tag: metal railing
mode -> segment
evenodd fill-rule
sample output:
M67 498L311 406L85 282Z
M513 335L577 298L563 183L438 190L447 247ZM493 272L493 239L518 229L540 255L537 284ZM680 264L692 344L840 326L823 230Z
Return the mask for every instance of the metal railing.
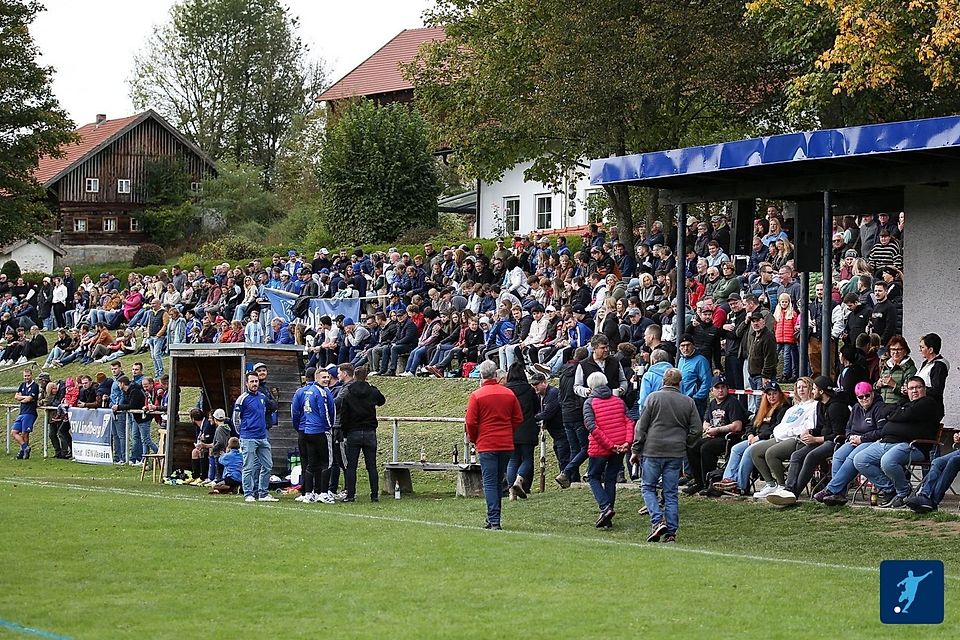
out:
M392 416L378 416L378 422L390 422L392 425L392 463L399 463L399 428L400 422L435 423L456 423L464 426L464 418L440 417ZM469 439L465 427L463 430L464 460L469 462L469 452L470 448Z

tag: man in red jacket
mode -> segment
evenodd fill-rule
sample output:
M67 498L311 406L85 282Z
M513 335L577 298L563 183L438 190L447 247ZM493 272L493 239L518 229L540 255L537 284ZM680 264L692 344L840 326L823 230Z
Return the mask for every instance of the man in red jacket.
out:
M507 465L514 448L513 433L524 420L518 399L511 390L497 382L497 366L492 361L486 360L478 366L482 386L470 395L465 416L465 426L470 442L475 444L481 469L484 495L487 505L486 529L501 530L501 506Z

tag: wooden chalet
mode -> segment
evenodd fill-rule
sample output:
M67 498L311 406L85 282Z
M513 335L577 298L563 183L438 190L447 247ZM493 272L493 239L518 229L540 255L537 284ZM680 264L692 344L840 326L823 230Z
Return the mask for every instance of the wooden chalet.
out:
M202 180L216 174L215 164L200 149L153 110L148 111L124 118L108 120L104 114L97 115L95 122L78 128L79 142L63 148L63 156L59 158L47 156L41 158L34 175L47 190L50 204L57 216L57 229L61 245L134 245L146 241L138 215L146 208L145 167L149 161L170 158L182 160L194 191L199 191Z

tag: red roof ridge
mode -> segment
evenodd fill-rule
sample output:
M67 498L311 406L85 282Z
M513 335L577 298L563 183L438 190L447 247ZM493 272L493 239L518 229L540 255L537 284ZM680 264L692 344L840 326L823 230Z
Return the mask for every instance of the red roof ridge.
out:
M315 101L327 101L386 93L412 89L412 84L404 78L400 70L400 64L411 62L422 44L445 39L445 31L443 27L421 27L410 29L404 29L318 96Z

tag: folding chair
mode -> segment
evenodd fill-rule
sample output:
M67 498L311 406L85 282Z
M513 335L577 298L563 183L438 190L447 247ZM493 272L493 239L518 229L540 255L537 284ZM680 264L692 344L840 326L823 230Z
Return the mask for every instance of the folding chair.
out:
M917 445L928 446L924 458L916 462L911 461L907 466L910 481L916 480L918 483L922 483L923 478L929 469L933 460L940 455L944 426L942 422L938 427L937 433L935 439L917 439L910 442L911 447L921 450Z

